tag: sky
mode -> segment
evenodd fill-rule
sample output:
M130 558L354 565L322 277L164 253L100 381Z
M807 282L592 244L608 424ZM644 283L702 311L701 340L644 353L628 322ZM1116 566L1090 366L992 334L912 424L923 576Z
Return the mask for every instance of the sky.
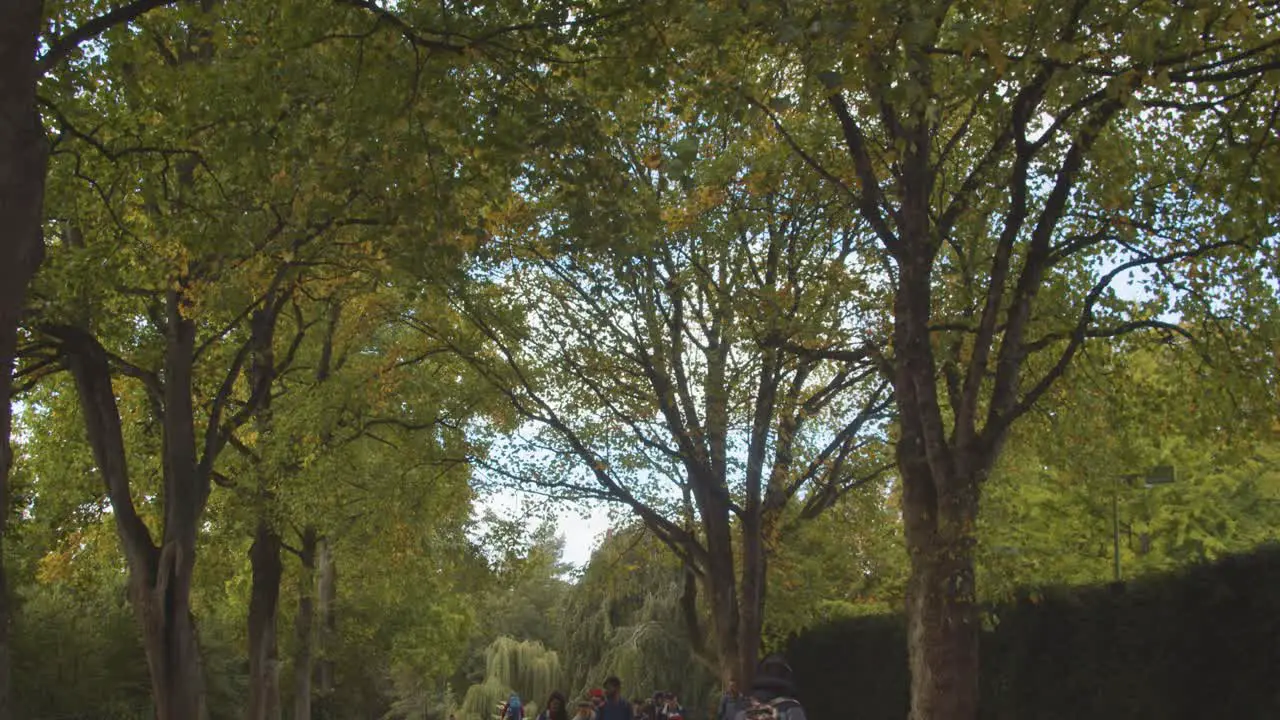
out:
M586 511L580 508L565 505L556 509L556 522L558 534L565 540L564 551L561 560L577 569L583 569L610 526L610 507L600 503ZM503 489L479 500L476 515L482 517L487 509L499 514L517 514L527 502L540 503L544 501L512 489Z

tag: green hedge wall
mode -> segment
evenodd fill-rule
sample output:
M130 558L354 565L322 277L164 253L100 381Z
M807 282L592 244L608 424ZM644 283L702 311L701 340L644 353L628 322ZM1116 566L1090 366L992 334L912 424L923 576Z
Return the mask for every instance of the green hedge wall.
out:
M982 653L982 718L994 720L1040 720L1247 719L1280 718L1280 547L1269 547L1175 574L1150 577L1119 586L1059 588L990 609ZM903 621L894 615L850 619L816 627L793 639L787 650L808 715L814 719L899 720L907 716L909 682Z

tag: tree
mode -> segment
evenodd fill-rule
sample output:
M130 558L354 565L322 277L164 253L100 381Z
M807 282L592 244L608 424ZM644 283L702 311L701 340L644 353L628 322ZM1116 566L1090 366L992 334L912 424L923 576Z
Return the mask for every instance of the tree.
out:
M108 718L130 718L149 709L150 698L147 674L135 618L128 605L122 561L105 502L100 501L100 482L93 474L88 445L76 437L79 416L74 388L65 376L24 396L24 410L16 420L14 450L19 462L13 486L15 504L22 509L10 527L6 555L14 602L13 713L19 717L68 716L97 712Z
M1274 383L1265 373L1242 376L1227 361L1210 364L1187 343L1143 343L1135 337L1093 347L1048 395L1044 404L1013 431L1006 450L987 484L984 510L979 525L978 570L982 597L1002 601L1019 589L1050 585L1101 583L1113 580L1113 533L1119 532L1123 579L1209 561L1225 553L1243 552L1275 537L1277 505L1267 500L1279 492L1274 462L1274 404L1241 398L1274 394ZM1169 486L1143 487L1142 479L1155 465L1171 465L1177 478Z
M781 649L791 637L817 624L842 617L897 612L901 609L907 571L900 513L898 509L900 488L897 482L872 484L846 496L820 517L799 526L780 543L772 562L764 638L770 649Z
M816 517L846 492L877 477L883 469L881 423L889 396L868 353L817 353L805 345L817 336L832 342L875 320L851 305L872 302L876 289L861 281L861 248L845 239L849 213L818 196L819 190L784 154L757 147L751 136L678 116L684 97L640 92L615 100L612 120L586 126L583 141L600 144L557 151L487 223L496 245L450 296L465 324L460 328L414 319L426 336L449 345L508 400L512 411L527 427L496 446L485 466L494 478L564 498L592 498L622 504L677 553L699 578L709 603L714 645L697 649L718 674L750 679L759 649L769 554L787 508L798 505L794 520ZM690 627L690 638L702 639L701 627Z
M557 686L560 675L559 655L535 641L519 641L502 636L495 639L486 650L486 669L484 681L467 689L460 710L467 717L489 718L497 716L496 710L506 703L512 692L519 695L528 714L536 714L537 709Z
M694 604L697 591L688 589L696 580L678 556L636 520L610 531L569 593L560 622L560 638L555 646L561 653L570 692L600 686L606 677L617 674L624 682L629 694L636 695L651 689L672 691L689 700L702 699L718 684L713 670L697 657L694 641L688 636L686 613L693 612L704 618L706 614Z
M55 178L90 191L87 198L59 185L51 195L51 214L67 228L51 273L69 273L80 294L61 295L40 330L62 342L61 350L74 360L106 358L149 387L155 418L165 429L165 452L196 444L186 424L205 422L199 457L170 458L163 471L177 478L162 496L167 506L179 508L162 531L176 533L182 559L194 563L194 534L213 480L232 485L217 457L227 445L254 456L254 448L236 433L251 422L258 437L271 435L276 397L289 387L278 379L291 367L308 332L357 286L385 284L373 275L384 263L386 247L374 247L375 230L446 238L416 255L438 261L457 254L448 202L422 213L418 193L444 192L429 158L456 150L459 134L474 131L463 114L442 115L424 103L456 101L476 91L451 77L452 64L429 75L418 52L457 51L460 47L424 40L405 23L379 12L377 19L336 5L308 6L284 22L272 13L208 7L155 13L135 32L112 36L102 54L49 81L47 109L57 127ZM254 487L252 566L257 577L249 606L251 718L270 717L279 713L275 621L282 567L280 530L273 521L271 471L291 464L247 469ZM128 240L112 270L121 298L100 295L80 275L112 240ZM226 363L226 376L184 390L174 379L195 371L197 358ZM134 575L149 578L145 550L151 541L120 512L122 527L132 539ZM158 331L168 349L161 368L152 367L146 328ZM110 325L128 351L98 352L111 332L80 332L97 323ZM411 47L419 73L399 73L394 58ZM101 379L89 404L105 407L113 388ZM427 123L400 123L406 103L431 120ZM413 423L411 413L398 409L379 421ZM94 314L106 308L123 313L123 325ZM146 299L164 295L166 317ZM199 657L192 641L185 660L194 666ZM79 378L91 373L84 363L72 363ZM152 662L158 673L182 663ZM334 30L345 27L352 33L335 39ZM96 445L114 444L90 432ZM129 326L150 325L132 337ZM117 493L112 502L129 502L127 494ZM386 70L374 76L362 63ZM282 338L281 317L292 326ZM439 430L434 418L420 427ZM180 478L189 465L194 477Z
M5 231L0 236L0 368L0 502L6 506L11 458L8 448L11 420L12 372L18 340L18 330L28 286L44 256L43 217L45 177L48 169L48 144L37 102L38 85L54 76L73 88L89 89L94 83L78 75L85 67L95 65L95 57L82 55L80 48L156 10L173 6L195 7L197 13L216 13L218 2L178 3L174 0L134 0L102 9L99 3L45 3L40 0L14 0L0 9L0 60L4 68L0 75L0 217ZM340 18L336 25L357 16L366 22L346 39L364 40L386 28L413 52L413 65L419 69L426 58L440 53L458 58L483 45L500 54L512 52L502 42L512 32L552 34L561 30L573 33L597 20L596 16L571 14L567 7L554 3L539 6L533 16L494 3L478 9L412 4L402 8L404 16L364 0L336 0L328 5L309 5L306 12L282 17L273 3L239 5L245 18L278 22L272 30L287 36L290 21L308 27L319 12ZM7 607L0 601L0 719L8 715ZM127 152L174 154L176 147L132 147ZM464 184L471 175L459 173L450 178ZM108 49L124 36L118 36L98 47ZM546 38L540 35L530 45L541 48ZM303 37L303 49L317 37ZM477 82L485 76L481 72L468 79ZM437 119L462 116L444 113ZM251 33L250 44L262 37ZM0 568L0 587L3 591L3 574ZM338 39L325 35L319 41Z
M469 716L489 717L496 703L505 702L511 692L518 692L526 707L543 702L552 690L563 689L564 671L558 633L566 621L564 607L570 586L562 577L569 570L560 560L564 544L551 521L539 518L539 508L528 508L526 512L505 516L488 511L481 520L479 548L484 565L470 590L476 620L463 661L453 676L458 688L464 688L462 711Z
M898 424L897 458L911 571L907 600L912 681L912 718L973 718L978 711L978 631L973 556L980 494L1013 424L1039 403L1090 340L1138 331L1185 332L1162 319L1161 312L1234 319L1260 330L1255 309L1274 306L1274 277L1266 268L1275 254L1275 189L1263 176L1276 157L1277 39L1273 5L1189 3L1174 8L1081 2L1063 4L885 3L837 9L820 5L752 6L734 19L694 20L722 33L744 31L752 39L717 43L697 56L709 80L744 99L862 221L860 232L879 243L885 280L891 284L892 331L868 335L852 347L879 355L893 384ZM1131 278L1154 302L1125 300L1113 285ZM1231 282L1247 290L1239 305L1219 290ZM735 48L766 49L768 61Z
M276 326L297 291L306 246L348 220L352 197L344 204L333 195L308 205L252 192L267 187L271 169L247 161L237 144L253 133L247 121L215 142L205 133L169 119L195 118L221 108L185 103L177 96L157 99L167 89L184 84L196 89L217 76L214 30L219 20L206 9L193 15L165 15L136 37L150 41L161 62L148 65L140 42L113 44L100 61L77 68L80 79L95 79L112 88L110 98L50 81L51 108L61 131L54 156L68 161L55 167L49 203L59 226L37 313L27 327L54 342L49 351L68 367L76 381L97 466L107 487L130 573L131 599L141 622L159 717L204 717L204 687L190 598L200 524L215 478L223 478L217 459L239 428L260 414L272 396L270 378L288 367L307 328L299 312L275 362ZM140 382L144 413L159 430L159 467L138 461L126 450L138 436L129 432L112 377L117 371ZM132 476L150 472L161 474L163 519L150 525L132 494ZM82 114L104 116L96 137L83 130ZM117 249L112 262L97 262L121 236L137 241ZM260 371L243 381L252 359ZM36 370L54 360L52 356L35 359Z
M157 0L137 0L99 15L76 18L77 13L68 13L72 19L83 19L79 24L68 23L66 31L58 35L45 35L44 0L14 0L0 9L0 98L0 227L5 228L0 234L0 507L9 507L12 458L10 447L12 385L19 326L29 284L44 256L42 232L44 183L47 167L47 144L37 109L37 87L41 73L61 63L83 43L116 26L126 24L155 7L168 3ZM0 565L0 720L11 718L9 633L10 617L4 571ZM8 518L6 514L0 514L0 548Z

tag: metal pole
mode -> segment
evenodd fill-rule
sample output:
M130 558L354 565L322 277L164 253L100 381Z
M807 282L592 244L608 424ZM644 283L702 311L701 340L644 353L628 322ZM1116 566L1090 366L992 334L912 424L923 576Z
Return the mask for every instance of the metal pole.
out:
M1118 505L1118 487L1119 481L1118 479L1113 482L1113 546L1114 568L1114 581L1118 583L1121 579L1120 549L1119 540Z

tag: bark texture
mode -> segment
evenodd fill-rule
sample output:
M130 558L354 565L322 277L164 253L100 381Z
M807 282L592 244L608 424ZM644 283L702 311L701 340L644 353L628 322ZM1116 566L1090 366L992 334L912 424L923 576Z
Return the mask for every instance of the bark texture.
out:
M900 259L900 276L894 311L894 382L901 427L896 459L903 483L903 518L911 570L907 591L908 653L911 672L912 720L968 720L977 717L979 697L979 620L976 609L974 579L974 536L979 490L978 465L951 444L944 429L936 379L936 365L930 344L931 258L926 252ZM905 238L925 238L928 182L916 177L920 190L906 198L916 203L917 215L904 214ZM911 217L918 217L919 227L911 225Z
M256 529L254 542L250 550L252 573L252 586L248 619L250 694L247 715L250 720L278 720L281 716L279 684L279 666L277 632L278 607L283 569L281 558L281 539L265 520L260 520Z
M334 665L332 657L336 649L337 622L336 609L338 575L331 540L322 537L318 543L318 634L314 687L316 717L326 720L332 720L332 697L335 687Z
M973 541L971 530L977 504L954 496L937 503L933 478L917 476L913 482L904 483L903 511L911 569L907 592L908 651L911 674L912 720L977 718L979 695L979 654L980 620L975 603ZM903 464L917 472L928 472L918 463L908 460Z
M252 578L248 623L250 697L246 715L247 720L279 720L281 713L277 625L283 568L281 556L282 540L272 521L274 495L270 473L254 456L255 493L258 518L250 554ZM282 295L274 289L282 275L277 273L277 280L264 296L261 306L251 314L250 364L249 377L253 396L259 398L255 411L255 425L260 436L268 436L272 430L271 398L276 372L274 346L278 314Z
M301 568L298 580L298 606L295 618L295 635L293 665L294 677L294 708L293 719L298 720L309 720L312 716L311 698L312 692L312 676L314 668L316 567L317 534L312 526L302 532L299 556Z

